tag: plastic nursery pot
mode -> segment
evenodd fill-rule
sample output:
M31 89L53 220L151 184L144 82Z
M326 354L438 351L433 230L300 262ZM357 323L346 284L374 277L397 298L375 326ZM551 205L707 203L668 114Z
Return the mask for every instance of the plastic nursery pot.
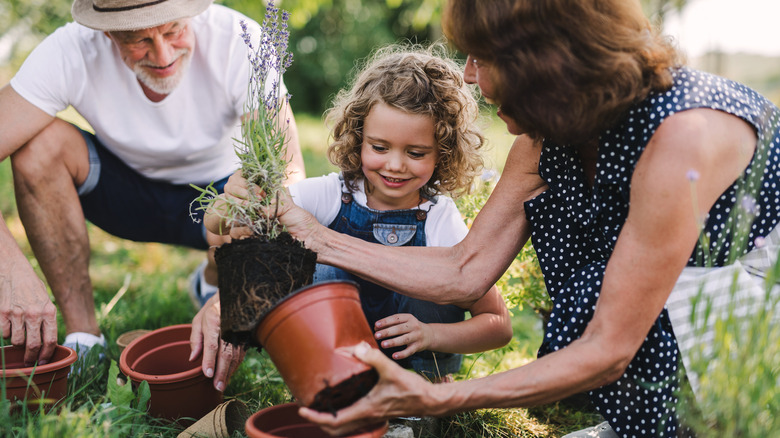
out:
M25 366L24 361L25 347L5 346L0 349L0 362L3 366L1 385L5 386L6 398L12 402L25 400L29 409L36 410L40 407L48 408L55 404L67 395L67 377L70 371L70 366L77 360L77 353L72 349L58 344L48 364L33 366Z
M121 353L119 366L122 373L131 379L134 388L143 381L147 381L150 389L149 414L159 418L174 420L184 417L190 417L196 420L208 413L222 402L222 393L214 389L212 379L205 376L201 368L202 358L189 362L190 350L189 339L192 327L191 323L170 326L152 331L133 340ZM181 420L181 423L192 423L188 420Z
M351 356L335 351L341 347L352 346L364 341L378 348L362 310L356 283L349 281L331 281L316 284L297 290L271 308L258 325L255 332L256 341L265 348L286 384L299 403L315 410L333 412L350 405L371 390L379 376L373 368Z
M254 414L247 420L245 429L248 437L253 438L333 438L315 424L307 421L298 415L298 405L293 402L266 408ZM352 438L380 438L387 432L388 426L386 422L375 427L361 430L345 436Z

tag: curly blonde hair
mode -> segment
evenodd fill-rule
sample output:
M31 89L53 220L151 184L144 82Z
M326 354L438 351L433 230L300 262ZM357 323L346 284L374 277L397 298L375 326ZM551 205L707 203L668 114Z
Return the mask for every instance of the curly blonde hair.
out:
M575 144L588 142L617 121L631 105L645 98L650 92L667 90L672 84L671 68L680 65L681 58L669 39L658 32L644 15L638 0L448 0L442 19L444 33L459 50L493 66L491 78L497 88L496 99L504 114L512 118L527 134L536 139L548 138L558 142Z
M421 194L429 198L440 193L456 196L469 192L474 178L482 169L483 161L479 151L484 143L484 138L477 126L479 110L474 90L464 82L461 66L447 56L444 45L436 44L426 48L419 45L391 45L378 50L364 62L356 75L350 88L341 90L335 98L332 107L326 111L326 123L331 129L332 142L327 151L331 162L339 168L349 189L356 190L356 182L363 178L361 156L364 121L372 107L379 102L408 113L430 116L434 123L434 134L439 147L437 163L432 177L421 189Z

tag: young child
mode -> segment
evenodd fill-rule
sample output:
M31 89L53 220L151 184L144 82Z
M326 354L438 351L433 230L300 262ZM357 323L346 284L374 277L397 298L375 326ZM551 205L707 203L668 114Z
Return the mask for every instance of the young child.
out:
M477 102L463 80L461 68L453 61L434 55L432 49L391 46L377 52L358 75L351 89L341 91L326 115L334 139L328 150L329 159L341 169L339 173L304 180L288 187L294 202L314 215L319 222L334 230L376 243L394 246L451 246L462 240L468 230L452 199L440 193L460 194L467 191L483 164L478 149L483 145L483 137L474 125L478 112ZM384 352L407 368L411 368L433 380L441 380L460 369L462 353L472 353L501 347L510 341L512 332L508 311L495 285L484 297L468 308L472 318L464 320L465 310L453 305L441 305L405 296L328 265L317 265L314 282L348 278L358 283L364 313Z

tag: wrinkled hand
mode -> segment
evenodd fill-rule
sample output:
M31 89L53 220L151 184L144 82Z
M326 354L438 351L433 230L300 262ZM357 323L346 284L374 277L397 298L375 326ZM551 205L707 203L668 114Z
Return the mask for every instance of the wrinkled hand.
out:
M249 195L247 182L241 174L241 170L239 169L234 172L228 179L224 187L224 193L225 197L240 200L246 200Z
M319 229L327 228L318 222L316 218L309 212L294 203L288 190L286 189L280 193L278 208L272 212L285 227L288 232L298 240L304 243L310 249L311 245L307 243L307 239L311 236Z
M280 192L278 203L270 206L263 213L270 217L276 217L286 228L289 233L297 239L305 243L307 237L320 225L314 216L294 203L286 188ZM221 196L228 200L244 203L249 197L249 190L247 182L242 176L240 170L230 176L224 187L224 192ZM206 226L208 230L216 234L228 234L223 230L227 224L217 219L218 215L207 215ZM249 236L251 232L248 228L235 226L230 228L229 234L234 240ZM220 206L218 201L213 208L218 211ZM264 193L260 193L261 198Z
M191 350L190 361L195 360L201 353L203 354L202 367L203 373L209 378L213 377L215 388L220 391L224 391L231 377L245 357L245 349L223 341L220 337L220 308L219 297L216 293L204 305L193 319L190 341Z
M11 345L20 346L25 346L24 363L29 366L33 365L37 360L40 365L47 363L54 351L57 344L56 308L50 299L44 284L31 268L17 271L11 263L7 271L0 272L0 334L5 339L10 338Z
M352 405L337 412L335 416L329 412L321 412L303 407L299 409L299 413L303 418L317 424L331 435L341 435L365 427L380 423L392 418L403 416L429 414L428 407L432 405L430 396L435 390L434 385L415 373L402 368L378 350L364 342L355 346L342 349L343 353L352 355L375 368L379 375L379 380L371 391ZM438 389L446 385L440 384Z
M427 324L421 322L412 314L396 314L380 320L375 323L375 337L381 344L382 348L400 347L406 345L405 349L401 351L393 353L393 359L400 360L408 357L419 351L428 350L434 341L433 336L433 332Z

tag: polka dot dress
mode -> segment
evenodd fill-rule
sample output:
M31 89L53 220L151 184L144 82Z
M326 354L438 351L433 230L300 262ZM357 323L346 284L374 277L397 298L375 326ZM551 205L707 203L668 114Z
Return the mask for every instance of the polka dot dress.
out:
M525 204L526 214L532 226L532 239L554 307L539 352L540 356L562 348L581 336L593 313L600 291L606 265L628 213L631 177L638 159L658 126L665 118L677 112L693 108L712 108L736 115L755 127L759 140L755 156L741 179L724 192L710 211L704 229L709 246L697 245L689 260L688 266L723 266L753 248L756 239L767 235L780 221L780 197L777 192L780 181L780 140L778 110L773 104L745 86L723 78L682 67L674 72L675 80L672 88L662 93L653 94L630 109L624 119L600 136L596 178L592 190L587 184L578 155L571 147L545 142L539 165L540 176L548 183L549 189ZM678 423L675 408L680 381L678 367L680 352L665 308L651 329L644 343L622 377L616 382L590 392L590 398L604 417L618 434L625 437L677 436ZM749 230L747 239L733 240L734 230L739 225ZM688 176L693 182L697 176L693 168Z

